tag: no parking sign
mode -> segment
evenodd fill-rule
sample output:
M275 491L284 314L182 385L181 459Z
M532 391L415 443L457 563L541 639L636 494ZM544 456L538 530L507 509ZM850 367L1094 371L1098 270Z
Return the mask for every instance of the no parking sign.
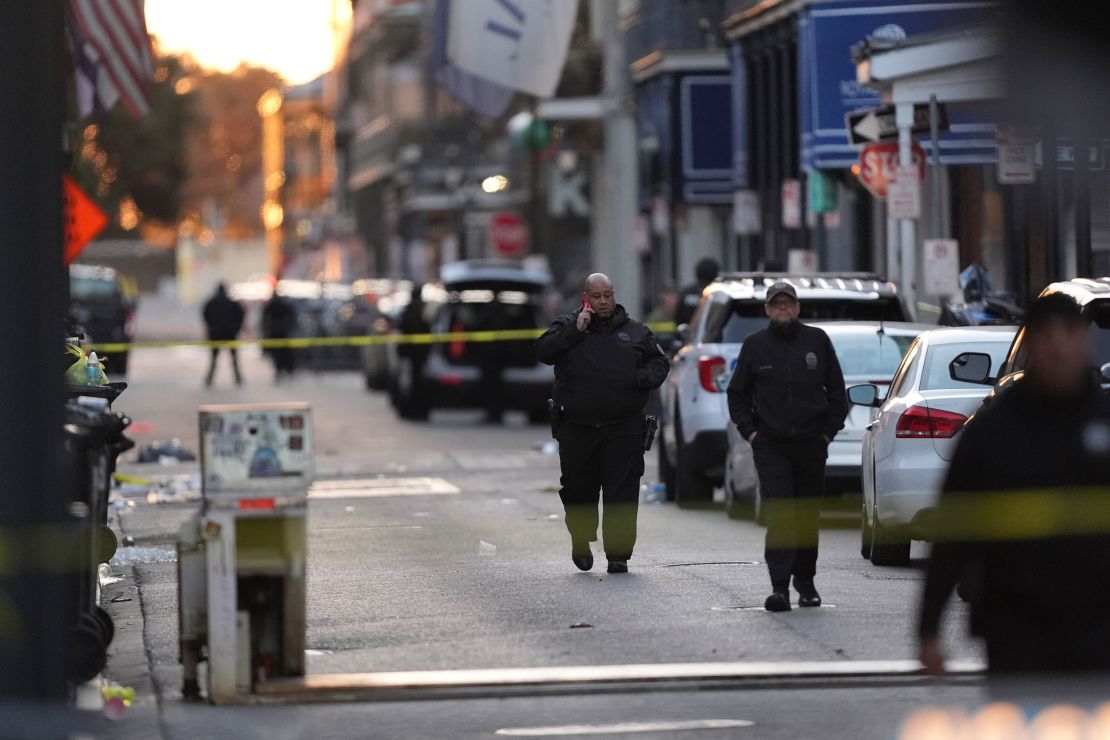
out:
M936 296L951 296L959 293L959 248L958 241L953 239L925 239L924 244L924 294Z

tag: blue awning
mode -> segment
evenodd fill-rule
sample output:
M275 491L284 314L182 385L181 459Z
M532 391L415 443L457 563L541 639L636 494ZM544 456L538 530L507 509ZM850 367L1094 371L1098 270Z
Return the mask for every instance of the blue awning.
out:
M899 40L910 36L979 24L997 12L998 3L966 1L919 2L907 3L858 0L854 2L832 2L811 6L799 14L798 27L801 157L804 168L833 169L846 168L858 162L859 148L850 144L845 123L845 114L855 111L878 107L882 104L878 91L860 85L856 80L856 67L849 54L852 46L870 36ZM988 164L996 161L995 125L975 106L949 107L949 130L940 136L939 145L942 165ZM919 141L931 156L931 143L925 135Z

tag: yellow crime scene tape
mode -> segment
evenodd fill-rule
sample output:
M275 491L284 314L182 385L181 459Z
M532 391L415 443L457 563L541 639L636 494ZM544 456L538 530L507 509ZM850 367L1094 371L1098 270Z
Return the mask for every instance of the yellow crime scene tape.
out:
M519 341L534 340L543 334L547 329L520 329L516 330L476 331L417 334L396 334L320 337L303 337L276 339L155 341L123 343L106 343L90 342L88 348L104 354L134 350L164 349L182 347L231 348L236 349L255 346L265 349L281 348L300 349L315 347L356 346L373 346L395 344L413 344L424 345L455 342L472 343L483 343L499 341ZM675 328L674 322L659 322L646 325L653 331L662 334L672 333Z

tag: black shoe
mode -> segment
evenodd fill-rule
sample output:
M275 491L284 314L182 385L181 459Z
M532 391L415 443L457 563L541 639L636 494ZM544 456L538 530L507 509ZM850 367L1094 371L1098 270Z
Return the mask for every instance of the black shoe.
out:
M588 571L592 569L594 560L592 553L581 554L581 555L572 553L572 560L577 568L583 571Z
M783 612L792 610L788 591L774 591L765 601L765 610L773 612Z
M822 602L821 598L814 585L813 580L806 580L800 581L796 577L793 584L799 595L799 599L798 603L800 607L820 607Z
M626 559L609 558L608 560L607 573L614 574L628 573L628 567Z

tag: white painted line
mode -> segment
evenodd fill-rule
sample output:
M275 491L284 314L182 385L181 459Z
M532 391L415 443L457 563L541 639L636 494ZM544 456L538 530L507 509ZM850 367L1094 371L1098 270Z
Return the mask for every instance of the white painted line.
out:
M308 499L337 499L429 495L457 495L461 493L460 489L442 478L420 477L406 478L346 479L317 481L309 488Z
M690 730L728 729L754 726L754 722L746 720L716 719L677 721L632 722L593 725L585 724L542 727L498 729L495 735L522 737L544 737L661 732L674 732Z

